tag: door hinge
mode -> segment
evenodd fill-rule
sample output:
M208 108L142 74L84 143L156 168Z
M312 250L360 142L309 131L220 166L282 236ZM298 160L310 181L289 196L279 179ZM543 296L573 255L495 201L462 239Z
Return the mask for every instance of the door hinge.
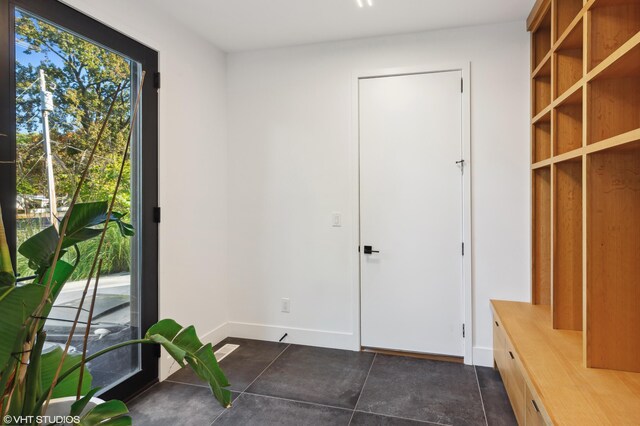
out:
M161 76L160 72L155 72L153 76L153 84L155 89L160 89L161 85Z
M464 93L464 80L465 79L461 78L461 93Z
M466 255L465 254L465 244L466 243L462 242L462 256Z
M161 221L161 208L159 207L154 207L153 212L153 219L154 223L160 223Z
M465 324L463 324L462 327L462 335L464 339L466 336L465 328Z

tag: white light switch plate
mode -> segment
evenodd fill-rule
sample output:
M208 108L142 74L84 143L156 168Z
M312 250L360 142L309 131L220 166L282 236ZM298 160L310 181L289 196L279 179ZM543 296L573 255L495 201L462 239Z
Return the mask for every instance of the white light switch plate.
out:
M337 212L333 212L332 215L331 222L333 227L341 227L342 225L342 217L341 213Z

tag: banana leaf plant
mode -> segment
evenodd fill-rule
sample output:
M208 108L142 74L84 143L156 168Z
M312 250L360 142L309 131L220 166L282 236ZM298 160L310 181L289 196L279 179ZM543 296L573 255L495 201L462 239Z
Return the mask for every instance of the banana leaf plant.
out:
M125 150L116 188L110 203L106 201L82 203L77 202L79 191L85 179L113 106L112 102L67 212L59 224L48 227L22 243L17 251L28 260L29 268L34 271L35 278L29 284L17 284L0 211L0 425L9 424L17 417L36 419L45 413L51 398L75 397L76 401L72 406L69 415L79 417L78 425L125 426L133 423L123 402L112 400L87 409L90 399L100 390L92 387L92 378L86 363L107 353L129 345L146 344L161 345L181 367L189 366L210 388L215 398L225 407L230 406L231 395L228 381L217 362L211 344L202 344L193 325L185 327L170 319L164 319L149 328L143 338L122 342L89 355L86 351L90 322L86 328L83 354L69 354L68 350L100 253L101 246L108 226L117 226L123 236L134 236L134 228L123 220L125 215L112 211L128 151L129 142ZM44 326L50 312L65 285L75 270L81 257L80 243L95 238L101 238L95 253L88 253L94 260L65 349L57 348L47 352L43 350L47 335ZM93 296L95 302L101 262L98 264ZM89 322L94 312L89 309ZM76 255L63 257L70 251Z

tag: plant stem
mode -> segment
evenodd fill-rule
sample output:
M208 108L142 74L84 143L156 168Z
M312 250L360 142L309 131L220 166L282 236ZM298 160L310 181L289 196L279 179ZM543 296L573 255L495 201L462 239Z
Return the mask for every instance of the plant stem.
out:
M23 405L23 416L31 412L36 401L36 396L39 394L41 385L41 366L42 351L46 338L46 332L40 331L37 335L35 344L32 349L29 362L29 367L27 371L25 397Z
M84 366L86 362L87 349L92 319L94 311L100 276L102 268L103 261L104 260L100 259L96 276L96 280L94 285L94 289L93 293L87 321L85 328L85 332L84 337L81 363L81 367L79 373L79 378L77 388L76 400L79 400L81 397L82 385L84 373Z

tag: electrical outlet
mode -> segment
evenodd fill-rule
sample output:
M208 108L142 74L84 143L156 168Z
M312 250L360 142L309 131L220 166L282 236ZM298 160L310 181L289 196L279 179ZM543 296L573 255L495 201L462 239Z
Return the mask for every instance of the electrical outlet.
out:
M282 298L281 301L281 312L286 313L290 313L290 299L288 298Z

